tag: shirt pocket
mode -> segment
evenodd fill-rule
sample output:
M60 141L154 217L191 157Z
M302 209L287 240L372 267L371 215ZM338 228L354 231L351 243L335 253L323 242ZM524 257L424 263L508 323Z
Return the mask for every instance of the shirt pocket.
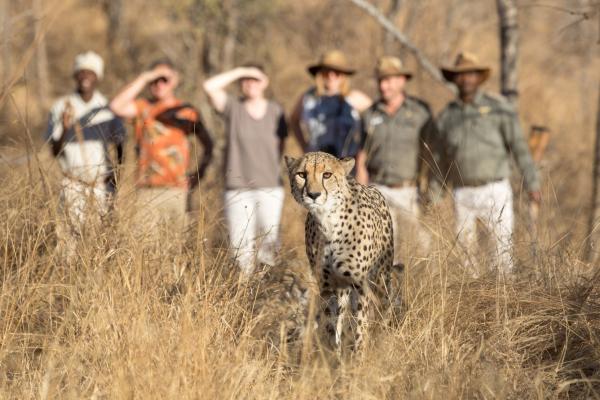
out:
M501 130L500 121L494 115L483 115L473 120L474 133L477 139L477 141L482 151L489 151L494 152L504 151L505 147L504 139Z
M446 132L446 136L444 142L445 152L449 155L454 156L457 152L462 146L464 142L466 127L456 124L450 127Z

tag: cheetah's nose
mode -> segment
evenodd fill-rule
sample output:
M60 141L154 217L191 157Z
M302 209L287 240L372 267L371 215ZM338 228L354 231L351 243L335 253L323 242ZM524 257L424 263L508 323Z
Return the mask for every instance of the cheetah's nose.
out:
M321 194L321 192L312 192L308 191L307 194L311 199L316 200Z

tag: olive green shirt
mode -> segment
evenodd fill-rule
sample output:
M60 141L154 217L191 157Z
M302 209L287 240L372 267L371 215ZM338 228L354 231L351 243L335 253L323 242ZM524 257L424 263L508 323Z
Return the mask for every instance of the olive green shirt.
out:
M366 166L372 183L384 185L395 185L407 180L414 180L418 177L425 153L430 152L429 148L424 145L435 138L436 125L433 120L429 107L425 102L407 95L401 106L394 115L388 115L385 109L385 104L380 100L373 104L362 116L362 146L367 155Z
M449 103L441 113L438 119L439 140L438 145L440 173L444 181L449 181L455 186L476 186L510 177L510 153L514 156L518 167L523 175L526 188L530 191L537 191L540 187L538 174L521 130L517 113L507 100L500 96L479 92L472 103L465 104L458 99Z

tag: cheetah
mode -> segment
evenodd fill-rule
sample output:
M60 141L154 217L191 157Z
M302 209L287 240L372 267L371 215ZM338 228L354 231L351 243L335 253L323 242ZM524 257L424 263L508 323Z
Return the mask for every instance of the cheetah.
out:
M285 156L290 182L292 195L297 202L308 210L305 225L305 243L307 256L319 287L321 302L318 312L317 325L322 326L321 321L325 321L324 328L330 344L340 351L343 343L350 341L355 349L362 347L367 329L369 299L373 293L380 296L386 291L376 289L389 287L390 275L393 267L394 249L392 220L386 201L377 189L359 184L350 175L355 163L352 157L340 159L323 152L311 152L298 159ZM354 335L347 335L344 321L348 317L356 323Z

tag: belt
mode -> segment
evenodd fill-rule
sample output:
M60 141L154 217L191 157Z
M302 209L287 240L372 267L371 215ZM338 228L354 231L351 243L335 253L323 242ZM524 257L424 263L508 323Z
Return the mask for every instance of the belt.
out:
M412 188L417 186L416 180L414 179L406 179L404 180L398 181L394 183L384 185L392 188Z
M497 178L495 179L479 180L475 180L463 182L459 182L454 186L461 187L475 187L484 186L493 183L499 182L507 178Z

